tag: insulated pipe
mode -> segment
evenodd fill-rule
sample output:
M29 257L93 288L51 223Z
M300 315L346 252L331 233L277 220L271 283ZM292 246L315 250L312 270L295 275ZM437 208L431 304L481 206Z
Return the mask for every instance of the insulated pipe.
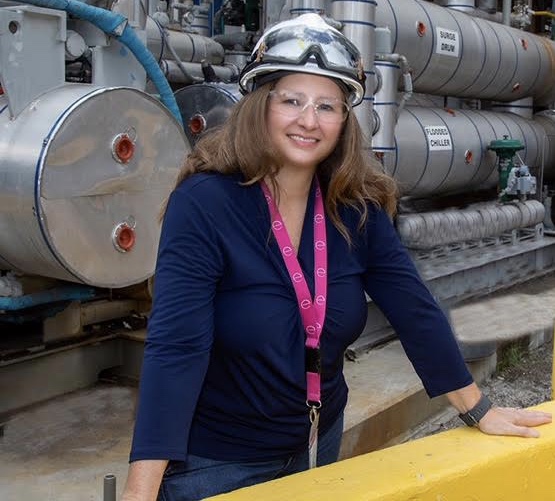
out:
M307 13L316 13L321 15L325 13L325 0L293 0L291 3L291 7L289 10L291 17L295 17Z
M186 71L185 75L175 61L165 59L160 62L160 66L166 77L172 83L188 84L205 81L201 63L181 63L181 65ZM211 66L215 74L221 81L228 82L235 80L238 76L239 70L235 65L227 65L225 66Z
M375 16L377 1L373 0L362 2L354 0L331 0L332 17L343 25L342 31L357 47L361 53L363 63L366 76L366 92L362 103L358 106L354 110L362 129L366 134L366 144L370 148L371 140L371 133L375 128L373 112L373 97L374 91L373 84L375 77L373 66L375 54Z
M23 3L58 10L63 10L76 17L90 22L107 34L116 38L129 49L144 68L147 74L159 92L162 103L169 109L181 125L181 115L171 88L168 83L152 54L143 44L129 25L125 17L107 10L90 6L77 0L23 0Z
M444 7L450 8L456 10L463 11L461 12L473 11L475 8L475 4L474 0L441 0L435 2Z
M450 9L446 9L434 4L417 0L382 0L376 10L376 25L390 27L393 39L393 52L405 55L412 67L414 91L421 93L434 94L511 102L532 95L537 105L550 105L555 99L555 45L551 40L523 31L475 17Z
M502 13L502 23L505 25L510 25L510 19L512 8L512 4L511 0L503 0Z
M516 201L511 203L502 204L495 202L480 204L473 208L458 210L435 211L415 214L402 214L397 217L397 229L404 245L413 249L431 249L438 246L499 237L503 234L515 229L529 228L543 222L545 215L545 206L537 200L528 200L523 202Z
M207 37L192 33L186 33L168 29L163 27L152 18L148 18L146 23L147 43L148 49L156 56L158 60L167 59L181 60L183 62L192 62L199 63L204 60L214 65L223 63L224 57L224 49L219 43ZM175 55L171 53L171 50L175 51Z
M497 1L495 0L478 0L477 3L477 8L480 10L490 13L495 13L497 10Z

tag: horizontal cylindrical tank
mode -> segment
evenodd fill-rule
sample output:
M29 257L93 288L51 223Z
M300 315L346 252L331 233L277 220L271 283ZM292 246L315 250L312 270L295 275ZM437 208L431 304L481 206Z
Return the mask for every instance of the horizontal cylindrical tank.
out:
M414 97L413 101L421 100L421 106L407 106L400 114L393 139L377 134L373 139L373 149L382 153L385 170L397 180L403 195L418 198L437 195L468 192L498 186L497 155L487 149L491 141L507 136L522 142L526 148L518 154L526 164L533 169L555 162L555 122L547 115L539 121L526 119L511 113L497 113L489 111L446 109L437 107L443 99L419 95ZM207 130L222 123L241 96L236 84L209 83L188 86L176 92L176 97L182 116L188 138L192 144ZM551 174L551 169L547 168L545 174L547 180ZM391 106L391 114L396 110L396 106ZM545 157L541 156L543 147Z
M542 126L545 132L546 138L543 150L543 158L544 170L541 177L543 178L537 181L540 182L555 183L555 110L546 110L535 115L534 120L536 123Z
M161 204L170 192L189 146L181 128L170 112L154 98L138 90L127 88L101 88L78 84L70 84L48 92L37 99L14 120L10 119L4 104L0 102L0 268L103 287L121 287L143 281L153 273L160 229L159 218Z
M239 100L242 96L239 90L238 84L210 83L203 83L187 86L178 90L175 94L176 101L180 110L184 126L185 132L191 144L195 143L201 136L204 132L213 127L220 125L228 118L232 108Z
M419 0L385 0L377 4L376 15L377 26L386 26L391 30L393 41L393 51L406 56L412 69L413 85L415 92L507 101L513 101L532 95L537 105L549 104L554 100L555 78L555 47L552 41L527 32L467 15L462 12Z
M395 151L384 153L384 167L397 181L403 195L418 198L492 188L496 186L498 179L496 154L487 149L491 141L507 136L523 143L526 147L519 154L525 164L532 168L539 168L542 164L542 149L548 140L544 126L534 121L525 119L513 114L470 110L452 110L407 106L399 118L395 132Z

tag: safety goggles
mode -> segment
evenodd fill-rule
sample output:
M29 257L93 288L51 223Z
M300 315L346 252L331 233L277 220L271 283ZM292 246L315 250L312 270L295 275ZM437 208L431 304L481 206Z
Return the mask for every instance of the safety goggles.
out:
M338 124L344 122L348 115L350 108L347 103L340 99L334 98L319 98L315 100L306 96L304 93L295 92L286 90L272 90L269 94L269 107L271 111L290 118L297 118L306 112L308 107L311 106L320 123Z
M292 21L290 27L283 22L277 30L270 29L260 42L256 50L256 62L263 63L272 62L299 65L314 62L323 70L334 71L349 75L357 80L363 82L365 77L359 51L354 45L339 32L327 24L323 30L321 23L304 24L300 25Z

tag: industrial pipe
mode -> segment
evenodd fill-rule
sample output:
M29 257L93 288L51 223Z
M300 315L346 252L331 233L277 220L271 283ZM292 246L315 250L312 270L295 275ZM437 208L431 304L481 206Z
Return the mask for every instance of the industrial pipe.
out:
M511 0L503 0L502 11L502 23L505 25L510 25L510 19L512 8L512 4Z
M160 99L171 112L181 125L181 116L173 92L152 54L139 39L132 28L127 23L127 19L123 16L107 10L91 6L76 0L22 0L25 4L65 11L76 17L90 22L107 34L113 36L129 49L144 68L147 74L159 92Z

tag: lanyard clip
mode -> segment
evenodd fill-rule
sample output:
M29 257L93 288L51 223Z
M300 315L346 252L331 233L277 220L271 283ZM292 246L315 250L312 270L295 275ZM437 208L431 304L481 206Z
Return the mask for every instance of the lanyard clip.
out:
M321 403L319 403L319 406L310 405L309 416L310 423L312 424L316 423L316 425L318 424L320 411Z

